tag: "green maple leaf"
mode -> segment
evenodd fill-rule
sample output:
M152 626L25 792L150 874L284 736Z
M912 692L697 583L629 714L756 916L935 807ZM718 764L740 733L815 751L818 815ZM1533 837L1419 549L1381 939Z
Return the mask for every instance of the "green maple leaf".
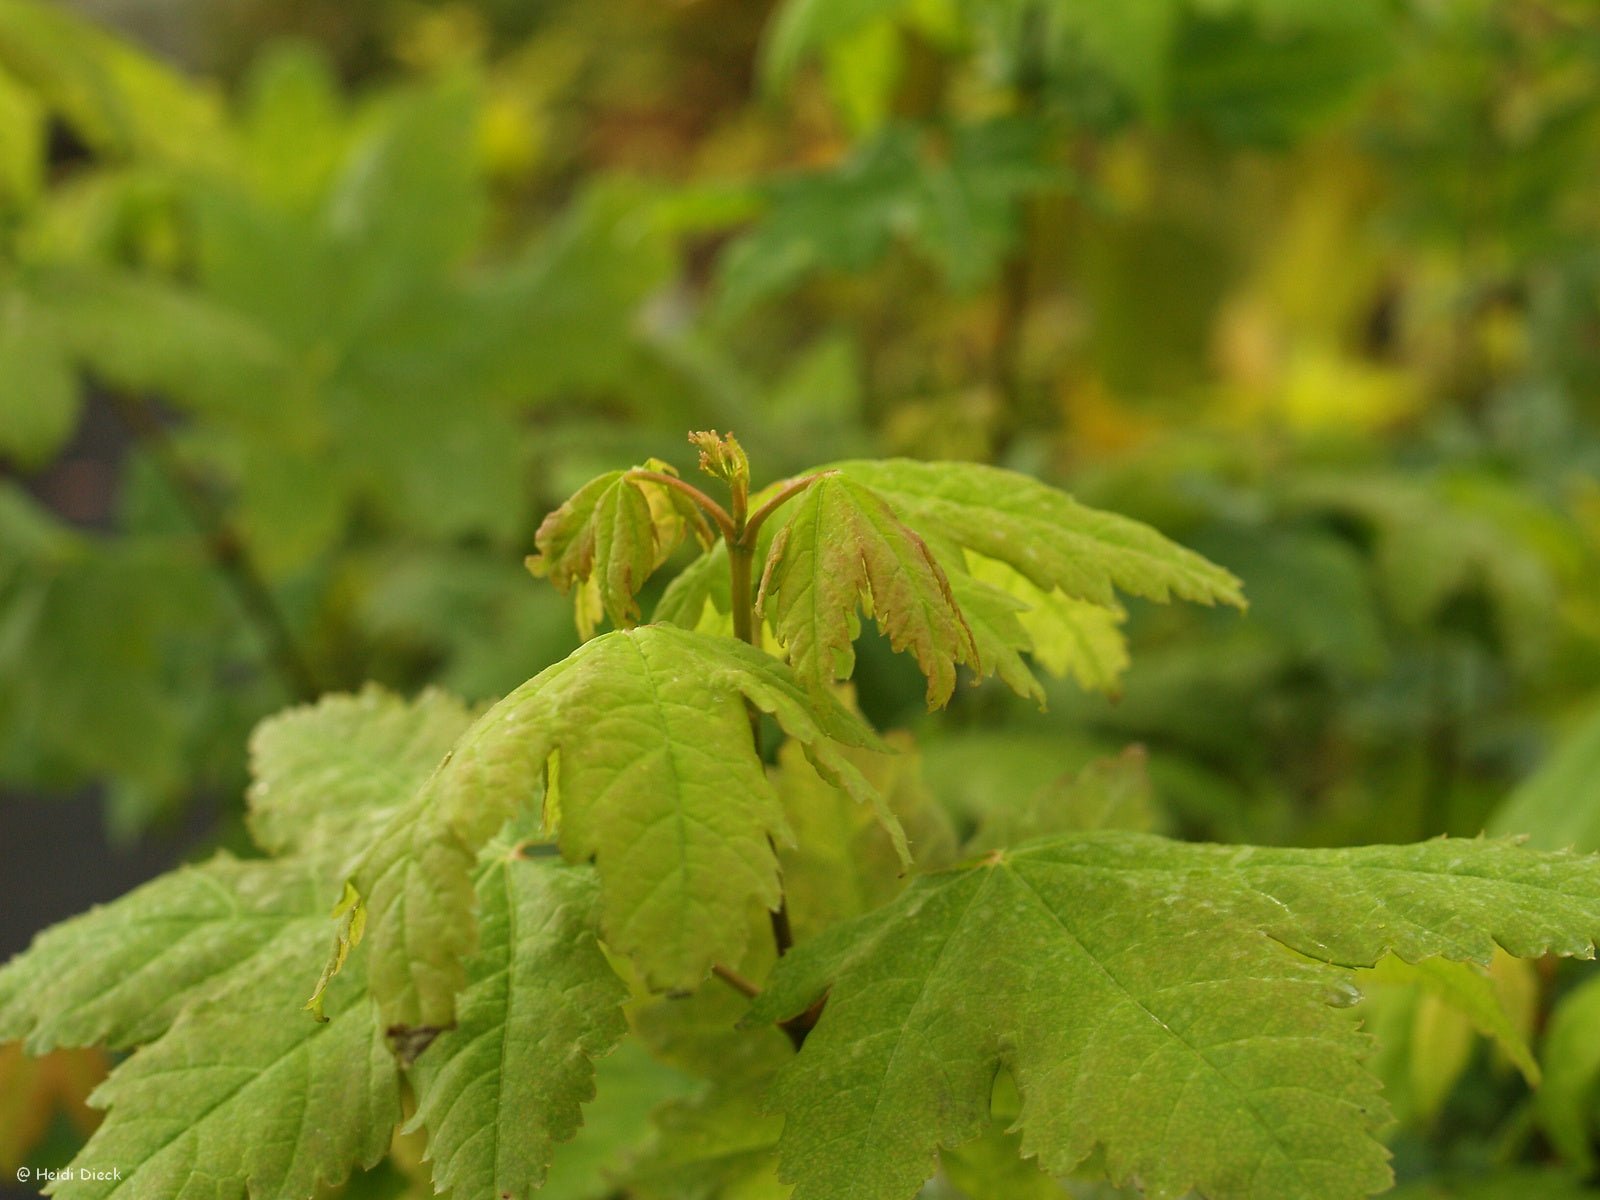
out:
M760 605L800 677L816 687L850 675L858 605L868 607L896 650L911 649L928 681L929 706L943 704L953 690L956 664L966 663L980 675L995 673L1014 690L1043 704L1046 695L1023 656L1092 690L1115 691L1128 660L1116 588L1163 603L1175 596L1204 603L1244 603L1235 577L1136 521L1085 507L1053 488L1020 474L979 464L850 461L825 470L799 500L770 544L760 588ZM703 556L664 597L657 617L693 627L720 611L714 551Z
M891 833L849 795L820 776L793 744L782 746L772 775L795 837L793 845L779 848L785 894L796 939L804 940L834 924L874 909L900 892L906 884ZM919 759L909 736L892 734L886 740L900 753L890 756L853 751L851 757L886 801L903 829L919 870L944 866L956 855L956 837L948 817L922 782Z
M453 998L465 983L460 958L471 943L473 897L469 877L475 855L511 816L541 800L570 860L595 859L602 883L602 923L608 945L636 959L652 987L692 990L716 962L737 963L746 941L751 906L776 907L780 894L773 842L789 839L780 803L754 751L746 703L773 716L825 777L876 808L900 840L893 816L841 748L879 745L867 727L830 698L808 694L785 666L743 643L661 624L599 636L510 694L478 719L412 803L399 812L358 865L352 877L369 915L373 987L388 1021L410 1027L448 1026L453 1018ZM546 789L547 765L558 763L559 789Z
M241 862L222 855L198 867L185 867L41 935L30 950L0 970L0 1040L25 1036L30 1049L103 1042L118 1047L145 1043L90 1099L112 1112L73 1166L120 1171L121 1180L93 1179L81 1171L54 1192L67 1197L305 1197L321 1182L337 1182L353 1164L371 1165L386 1150L399 1107L396 1070L356 969L327 996L329 1020L319 1024L301 1012L301 1002L326 946L328 881L324 871L298 859Z
M935 539L940 562L962 565L947 567L951 587L976 641L984 672L995 674L1018 694L1045 706L1046 694L1024 655L1058 678L1072 677L1083 688L1115 694L1128 664L1127 642L1119 627L1125 618L1123 609L1074 598L1058 590L1045 592L1009 566Z
M1497 1048L1534 1089L1540 1085L1541 1072L1526 1039L1534 1015L1530 1006L1522 1020L1514 1008L1513 994L1480 965L1434 958L1414 964L1389 956L1372 968L1358 972L1355 982L1368 1001L1364 1024L1378 1041L1378 1053L1369 1065L1384 1080L1386 1096L1398 1120L1409 1125L1434 1121L1472 1059L1476 1033L1494 1040ZM1505 959L1518 968L1529 967L1519 959Z
M462 957L473 947L475 896L472 878L477 848L488 841L492 832L464 840L432 811L414 803L394 815L355 865L355 872L334 915L338 920L333 949L306 1008L318 1014L323 994L366 933L369 910L380 915L379 931L373 940L368 975L383 1018L398 1029L439 1032L454 1022L453 997L467 985Z
M470 723L471 714L460 700L432 689L410 702L371 684L356 695L335 695L278 714L257 725L250 742L252 781L248 794L250 830L256 842L269 853L307 852L336 858L367 841L388 813L411 797Z
M0 291L0 384L0 450L27 467L36 467L49 461L71 435L79 416L78 386L71 363L57 345L31 297L14 287Z
M627 1159L649 1142L651 1114L662 1105L693 1090L693 1082L682 1073L656 1060L635 1040L624 1040L616 1051L596 1062L596 1099L585 1107L583 1124L571 1141L561 1147L538 1194L539 1200L609 1200L617 1191L612 1179Z
M0 1039L24 1038L37 1051L63 1044L143 1045L93 1097L112 1114L73 1165L88 1170L118 1168L122 1180L95 1180L81 1170L57 1192L65 1196L302 1197L383 1155L400 1112L396 1060L370 1002L359 957L326 986L320 1023L302 1012L304 995L326 946L330 871L322 849L391 814L467 718L459 703L432 691L410 704L371 688L286 712L262 724L254 741L254 816L270 842L302 843L311 854L244 863L225 856L171 874L47 933L0 973ZM458 1029L399 1042L402 1059L414 1056L419 1124L427 1126L439 1183L462 1195L526 1193L542 1179L553 1145L576 1132L580 1104L593 1095L593 1057L610 1049L626 1029L619 1006L627 994L595 940L595 884L590 870L500 855L475 873L484 944L470 963ZM480 1124L506 1132L515 1124L515 1137L484 1138ZM316 798L328 804L319 824Z
M664 591L653 613L653 619L704 632L732 636L731 589L726 543L719 541L680 571Z
M1086 690L1115 693L1129 664L1127 641L1120 628L1127 616L1119 605L1108 605L1072 596L1058 588L1048 591L1038 587L1013 567L970 552L962 555L973 578L1005 594L1021 606L1016 618L1024 636L1016 645L1057 678L1070 677Z
M927 679L929 708L946 703L954 687L957 663L979 668L978 650L943 570L921 538L904 525L881 497L849 478L829 473L811 483L772 542L760 586L759 610L771 620L798 677L818 690L853 673L857 605L868 596L875 621L897 651L911 650Z
M1526 836L1532 844L1545 848L1600 849L1600 705L1586 710L1536 770L1503 801L1489 823L1490 833Z
M544 519L535 538L539 554L528 562L535 575L546 575L562 592L594 578L600 605L619 629L636 623L639 615L635 596L664 554L658 555L657 534L643 490L622 471L611 472L592 480ZM580 594L580 629L585 625Z
M556 1144L572 1138L581 1123L580 1106L594 1096L594 1058L611 1051L627 1030L621 1007L628 989L613 972L596 939L597 891L591 870L503 856L490 863L478 881L480 946L467 965L468 987L458 1000L458 1023L423 1051L412 1069L419 1105L411 1126L427 1129L436 1190L463 1197L527 1195L542 1184Z
M535 538L539 553L527 561L533 574L547 577L564 592L576 589L578 625L586 638L591 635L598 618L594 604L619 628L631 627L641 617L635 597L650 575L665 561L689 527L704 533L704 521L679 492L624 471L612 471L593 479L543 520ZM671 473L667 465L653 461L645 469Z
M315 1023L298 1010L306 982L300 972L262 971L252 987L186 1009L162 1038L135 1053L90 1098L112 1112L74 1161L75 1174L49 1187L50 1194L71 1200L117 1196L160 1197L164 1200L232 1200L307 1197L321 1184L341 1182L353 1165L372 1166L387 1151L400 1108L398 1072L356 967L328 993L329 1020Z
M760 1100L768 1076L711 1083L695 1096L677 1099L664 1106L654 1115L655 1138L619 1175L629 1195L642 1200L785 1200L791 1190L777 1178L775 1153L782 1121L761 1111Z
M31 1052L42 1053L54 1047L104 1044L119 1048L147 1042L163 1033L186 1005L204 999L249 995L263 980L298 971L300 988L309 983L327 941L328 882L320 874L294 862L242 862L223 854L202 865L180 868L110 903L42 932L30 949L0 969L0 1041L25 1039Z
M980 675L995 673L1018 693L1044 703L1045 694L1023 655L1091 690L1115 691L1128 661L1117 589L1163 602L1173 598L1243 604L1235 577L1136 521L1082 506L1068 496L1026 476L977 464L849 461L821 472L772 538L760 587L760 606L800 677L816 687L850 675L859 606L868 608L897 651L911 649L927 680L930 707L946 702L954 686L956 665L966 663ZM657 616L694 627L722 605L712 587L715 555L709 552L663 600Z
M978 830L966 847L968 852L1003 848L1036 838L1068 833L1108 830L1154 832L1159 824L1142 746L1130 746L1117 756L1094 759L1077 772L1062 777L1024 799L991 808L980 817Z
M1596 1021L1600 1019L1600 978L1591 977L1561 1000L1548 1024L1543 1051L1545 1066L1544 1085L1536 1095L1536 1109L1540 1125L1567 1162L1588 1177L1596 1167L1593 1134L1596 1124L1596 1098L1600 1083L1600 1043L1594 1036Z
M315 704L289 709L260 723L251 738L252 783L249 790L249 825L257 843L270 852L296 852L331 873L384 829L397 810L414 796L469 723L470 715L460 700L430 689L411 703L371 685L358 694L326 696ZM311 1010L321 1018L320 994L362 935L366 912L349 883L333 915L340 920L334 956L318 982ZM472 869L472 853L449 843L416 846L419 866L442 859L451 866L444 877L466 887L458 871Z
M1187 845L1128 832L1065 837L920 880L887 907L801 946L783 960L750 1020L788 1019L828 993L828 1004L799 1057L780 1074L773 1100L786 1116L781 1165L797 1199L911 1197L933 1170L938 1145L958 1145L986 1128L994 1073L1009 1069L1021 1095L1022 1152L1056 1175L1069 1173L1102 1145L1107 1172L1117 1184L1137 1179L1149 1197L1171 1199L1193 1187L1214 1200L1353 1200L1388 1186L1385 1151L1370 1135L1385 1114L1377 1083L1359 1064L1369 1042L1340 1008L1357 996L1343 967L1372 966L1383 954L1487 961L1497 943L1517 955L1591 954L1600 925L1600 859L1528 852L1505 843L1439 840L1418 846L1321 851Z
M949 542L1010 567L1047 595L1055 592L1115 609L1117 590L1162 603L1175 597L1200 603L1244 604L1239 582L1233 575L1133 519L1087 507L1046 484L1012 471L970 463L932 463L898 459L836 463L836 469L847 478L859 481L884 498L901 520L931 542Z

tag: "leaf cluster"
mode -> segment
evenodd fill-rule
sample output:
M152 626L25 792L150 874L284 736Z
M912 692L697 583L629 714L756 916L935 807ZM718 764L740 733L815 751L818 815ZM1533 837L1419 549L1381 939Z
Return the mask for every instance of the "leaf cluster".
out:
M63 990L63 1037L136 1049L113 1119L197 1124L137 1185L171 1192L181 1156L226 1172L259 1101L297 1112L295 1096L247 1089L216 1126L189 1118L222 1091L156 1094L179 1060L365 1103L383 1126L391 1075L439 1096L354 1192L451 1181L459 1195L529 1187L554 1151L547 1195L784 1195L776 1146L805 1144L808 1123L766 1110L779 1093L810 1106L855 1034L812 1005L746 1026L743 990L773 995L841 925L952 881L1043 872L1027 843L1117 829L1277 847L1528 833L1543 850L1595 850L1592 713L1600 654L1595 319L1593 13L1545 0L1431 10L1365 3L783 3L763 36L760 5L417 6L296 4L297 15L393 62L278 49L219 85L181 75L43 0L0 0L0 455L31 479L0 487L0 781L65 791L107 775L113 827L127 835L192 793L245 794L245 731L286 700L384 682L261 728L249 824L261 853L153 901L154 922L81 926L127 985L105 1007ZM1578 1187L1543 1161L1589 1166L1597 1068L1583 1047L1594 1001L1582 970L1497 956L1349 965L1393 1124L1378 1131L1422 1195ZM954 1147L934 1119L862 1155L968 1197L1056 1195L1101 1176L1229 1178L1239 1161L1142 1134L1051 1177L1098 1127L1042 1123L1003 1046L945 1093ZM215 926L296 986L205 958L221 990L162 973L158 932L230 895L249 918ZM381 1133L339 1125L237 1185L267 1192L380 1155ZM724 506L706 507L659 431L732 424L776 485L757 491L733 442L698 442ZM372 1003L377 1090L308 1067L332 1037L355 1055L355 1010ZM0 1055L0 1074L29 1096L81 1097L79 1068ZM1253 600L1249 618L1143 600L1238 598L1235 581L1113 512L1129 514L1229 566ZM1005 1028L929 1020L927 1036L980 1046L1022 1029L1006 974ZM804 968L841 995L894 955L884 938L865 957ZM307 1015L229 1058L313 990L332 936L321 1032ZM1070 484L1081 505L1021 474L916 459L987 459ZM114 505L84 509L78 481L113 467ZM1345 1159L1376 1181L1372 1139L1357 1130ZM750 102L745 56L762 36L764 96ZM1051 899L1099 896L1075 864ZM516 568L527 549L572 609ZM16 986L43 997L66 952ZM156 1012L122 1041L107 1012ZM1346 1029L1308 1018L1347 1065ZM1217 1089L1181 1073L1186 1108ZM543 984L580 996L588 1018L564 1010ZM1089 966L1046 980L1054 1004ZM1302 966L1342 997L1333 967ZM1251 920L1225 926L1255 953ZM1141 960L1104 942L1112 969Z
M737 441L703 434L703 468L729 486L728 509L656 463L596 479L544 522L534 569L594 601L618 624L477 715L439 691L407 702L376 687L289 711L260 726L252 742L251 830L266 859L215 856L48 932L0 973L0 1035L40 1052L67 1045L134 1049L91 1099L111 1112L52 1195L304 1197L384 1158L399 1127L426 1139L418 1177L455 1196L535 1191L606 1087L628 1088L597 1064L623 1043L659 1062L634 1094L659 1107L648 1138L591 1150L634 1195L912 1198L941 1161L958 1177L988 1156L1020 1178L1096 1173L1154 1196L1358 1198L1388 1185L1379 1080L1362 1065L1372 1046L1348 1009L1361 997L1351 974L1398 956L1400 979L1443 995L1538 1075L1505 1001L1466 966L1495 956L1591 955L1600 924L1600 864L1483 839L1326 851L1187 844L1155 836L1139 751L1098 765L966 841L934 803L903 738L886 744L839 696L863 610L926 675L931 706L948 701L958 667L981 679L988 647L1032 654L1028 598L1111 609L1117 593L1239 603L1234 577L1142 526L993 467L849 461L753 492ZM670 623L635 624L637 593L688 528L718 528L728 603L746 639ZM990 593L1009 602L1011 640L976 634L965 599ZM763 717L786 739L770 765L759 753ZM770 914L776 955L750 936ZM674 1071L706 1079L683 1097Z

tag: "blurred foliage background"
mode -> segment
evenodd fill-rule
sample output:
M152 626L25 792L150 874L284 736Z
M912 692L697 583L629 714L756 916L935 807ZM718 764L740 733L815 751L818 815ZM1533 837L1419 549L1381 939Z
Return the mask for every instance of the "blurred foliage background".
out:
M235 840L249 727L274 708L373 679L406 692L437 682L478 701L506 691L576 643L568 603L521 568L539 519L590 474L660 455L689 468L688 428L734 428L765 479L855 453L994 461L1155 524L1245 579L1249 615L1130 610L1131 670L1115 637L1040 710L983 687L929 718L913 670L866 644L859 702L876 721L917 733L930 787L966 828L1137 741L1169 830L1190 837L1323 845L1516 831L1543 845L1600 850L1600 10L1585 0L737 0L0 0L0 783L14 795L97 793L114 842L160 839L199 806L216 842ZM1409 1197L1588 1196L1600 1070L1600 976L1507 963L1465 982L1378 974L1367 990L1394 1105L1396 1168ZM643 1114L666 1086L626 1064L551 1196L781 1196L765 1175L689 1168L618 1184L650 1136ZM68 1055L31 1063L0 1050L0 1166L58 1158L93 1118L81 1101L103 1064ZM947 1197L1063 1195L970 1163L929 1186ZM358 1193L405 1194L407 1147Z

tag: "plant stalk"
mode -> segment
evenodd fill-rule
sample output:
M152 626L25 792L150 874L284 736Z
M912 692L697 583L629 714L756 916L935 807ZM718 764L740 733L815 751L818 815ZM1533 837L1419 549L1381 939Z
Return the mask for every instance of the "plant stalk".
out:
M731 581L730 603L735 635L748 644L759 647L755 630L753 581L754 539L747 536L748 498L744 489L735 489L732 499L733 536L727 540ZM792 948L793 940L786 896L780 895L779 907L769 914L776 949L780 958ZM760 712L746 700L755 751L759 759L762 751L761 741Z
M741 539L728 542L731 588L731 610L735 637L753 646L759 645L755 633L754 622L753 566L754 552L753 547L743 544Z
M135 439L148 454L202 536L208 555L235 595L247 618L255 625L274 670L293 699L303 702L314 700L322 691L269 587L246 550L244 542L215 501L205 483L179 452L167 430L147 403L137 396L108 389L103 394Z
M1001 266L995 320L989 355L989 383L1002 409L993 450L1002 454L1029 422L1028 401L1022 367L1023 338L1032 302L1031 267L1032 205L1025 196L1010 201L1020 243L1006 258ZM1018 112L1035 118L1040 112L1047 71L1042 52L1046 37L1046 12L1041 4L1033 3L1024 10L1020 24L1015 83Z
M727 539L730 566L731 592L730 604L735 634L746 643L759 648L754 612L753 567L759 527L778 507L822 476L812 475L794 481L783 488L752 517L748 512L748 498L745 488L735 488L732 497L733 536ZM777 955L781 958L792 949L794 942L786 895L780 891L779 906L768 914ZM800 1050L820 1014L820 1008L814 1008L779 1025L796 1050ZM762 749L760 714L747 700L754 748L759 759ZM744 992L743 987L721 967L713 970L729 984Z

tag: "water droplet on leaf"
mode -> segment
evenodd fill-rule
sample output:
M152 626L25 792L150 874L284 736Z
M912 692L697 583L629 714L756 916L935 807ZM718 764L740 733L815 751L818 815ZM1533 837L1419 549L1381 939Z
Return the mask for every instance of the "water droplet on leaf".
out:
M1363 993L1352 983L1348 981L1341 981L1332 985L1326 998L1326 1002L1329 1006L1339 1008L1350 1008L1363 1000Z

